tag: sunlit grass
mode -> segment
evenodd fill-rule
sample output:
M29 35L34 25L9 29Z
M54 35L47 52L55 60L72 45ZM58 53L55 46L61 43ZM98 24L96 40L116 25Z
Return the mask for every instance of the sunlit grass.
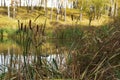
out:
M10 18L7 16L0 15L0 28L4 28L8 27L6 28L10 27L14 29L16 29L17 23L15 22L18 22L14 19Z
M7 13L5 14L3 13L6 12L7 9L5 8L0 8L1 12L1 14L3 14L5 15L0 15L0 27L9 27L16 28L17 26L17 20L20 20L24 22L25 23L26 23L30 20L31 20L35 23L39 24L44 23L44 21L46 18L44 15L44 11L45 12L43 9L39 9L41 10L35 8L35 10L28 12L27 13L27 8L23 7L22 8L18 8L16 13L16 17L15 19L11 18L9 18L7 17ZM63 20L59 19L61 20L57 21L59 25L59 23L62 25L72 25L78 23L78 24L88 26L89 22L89 20L85 17L87 16L83 14L83 18L82 21L76 20L79 19L79 10L73 10L67 9L67 15L66 22L64 22L64 17L63 15ZM109 22L110 20L110 18L104 15L102 15L102 17L100 19L96 20L92 20L92 21L91 25L94 26L100 26L105 24ZM47 27L51 27L52 28L57 27L57 23L56 25L52 25L51 22L55 22L56 22L56 14L54 9L53 14L53 20L51 21L50 18L50 9L48 9L48 13L47 17L48 18L47 23ZM73 14L74 16L74 21L71 20L71 15ZM33 20L37 19L36 20L36 21ZM11 16L12 18L12 15ZM60 15L59 16L60 18Z

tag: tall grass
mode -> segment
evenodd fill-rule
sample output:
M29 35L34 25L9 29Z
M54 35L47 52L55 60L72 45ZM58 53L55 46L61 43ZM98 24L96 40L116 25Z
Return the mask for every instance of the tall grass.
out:
M66 27L62 28L64 27L59 27L58 29L58 27L54 29L53 33L52 33L54 38L61 39L76 39L83 36L83 31L77 26L73 26L75 27Z
M117 77L118 73L116 74L115 70L116 70L120 69L120 63L118 62L120 58L119 55L120 57L119 51L120 53L120 46L119 48L120 40L119 42L120 38L119 31L118 29L117 31L115 27L107 26L107 25L96 29L96 28L91 31L87 30L86 30L82 32L83 34L82 36L78 35L77 39L72 36L69 34L75 34L73 33L74 29L71 29L71 33L69 33L69 28L65 28L65 29L61 31L62 30L57 30L55 35L57 35L58 39L59 37L60 39L62 34L62 37L64 32L64 35L68 35L67 34L71 36L69 37L72 38L74 40L73 44L71 46L68 58L68 62L67 66L68 66L64 74L65 76L66 74L66 78L78 79L85 80L113 80L119 78ZM66 36L61 38L69 38ZM78 29L77 29L78 31L80 30ZM114 59L111 59L112 58Z

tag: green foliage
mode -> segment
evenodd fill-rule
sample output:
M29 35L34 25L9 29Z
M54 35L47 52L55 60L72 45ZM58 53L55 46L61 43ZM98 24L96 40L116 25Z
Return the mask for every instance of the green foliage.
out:
M53 33L53 37L63 39L74 39L79 37L80 38L84 37L83 36L83 32L79 27L75 27L71 28L70 27L66 27L64 30L64 28L59 30L59 29L56 28L54 32L56 33Z

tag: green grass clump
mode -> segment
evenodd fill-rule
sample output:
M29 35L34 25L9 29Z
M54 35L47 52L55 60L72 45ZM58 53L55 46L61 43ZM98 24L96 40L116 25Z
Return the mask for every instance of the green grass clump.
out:
M71 39L82 38L83 34L83 31L78 27L70 27L68 26L67 28L67 26L63 28L56 28L53 33L53 37L55 38L62 39Z

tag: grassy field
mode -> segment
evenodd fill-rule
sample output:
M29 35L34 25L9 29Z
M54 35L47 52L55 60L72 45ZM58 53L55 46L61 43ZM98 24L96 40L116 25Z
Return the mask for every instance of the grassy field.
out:
M16 28L17 26L17 20L19 20L25 23L29 22L28 21L28 20L32 20L32 21L37 24L41 24L45 22L43 21L46 19L45 15L44 17L45 11L41 8L42 9L35 8L35 10L28 12L27 11L25 7L21 8L19 6L16 10L16 17L14 20L12 17L12 9L11 12L11 18L7 17L7 8L1 7L0 8L0 12L1 10L0 15L0 27L7 27ZM83 19L82 21L78 21L78 23L76 17L77 19L79 16L79 10L67 9L67 18L65 23L63 19L62 21L60 18L60 20L56 22L56 12L55 14L56 10L54 8L53 13L53 19L51 22L50 17L50 11L52 10L48 9L47 17L48 21L47 19L47 27L53 27L53 26L57 27L59 25L69 25L76 24L76 21L77 23L77 24L84 25L86 25L87 26L89 22L89 20L85 17L87 16L83 14ZM92 26L98 26L103 25L109 22L110 20L110 18L104 15L102 15L102 17L98 20L93 20L92 22ZM75 19L74 18L74 21L71 20L71 14L73 14ZM34 22L34 21L37 17L37 20Z

